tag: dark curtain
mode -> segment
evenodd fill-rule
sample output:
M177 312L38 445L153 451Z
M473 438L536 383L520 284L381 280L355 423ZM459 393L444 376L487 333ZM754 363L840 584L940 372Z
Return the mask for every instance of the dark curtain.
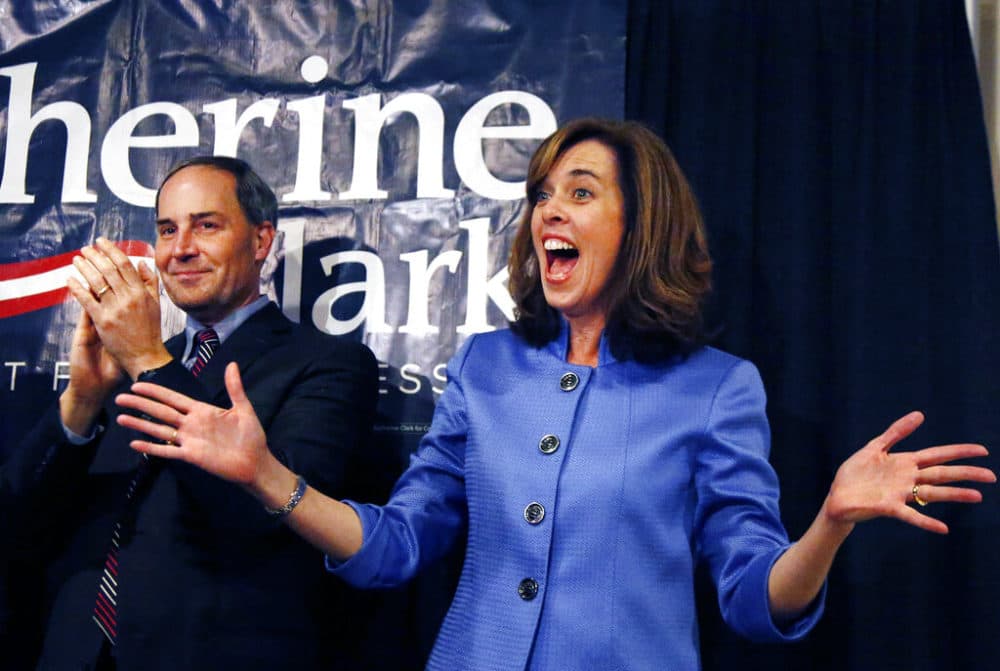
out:
M691 180L703 207L716 264L711 320L718 329L717 346L756 362L766 383L773 437L772 460L781 478L783 515L791 537L800 536L819 508L840 462L912 408L924 411L928 421L900 449L913 449L946 442L982 442L1000 451L1000 262L985 127L963 2L933 0L784 2L720 0L631 1L626 116L643 121L664 135ZM991 488L981 506L941 505L925 509L950 525L951 535L940 537L888 519L859 525L838 556L830 580L825 620L804 642L788 646L759 646L736 639L720 621L714 593L703 579L699 587L704 669L906 669L995 669L1000 655L1000 491ZM996 470L1000 464L993 455L983 462Z

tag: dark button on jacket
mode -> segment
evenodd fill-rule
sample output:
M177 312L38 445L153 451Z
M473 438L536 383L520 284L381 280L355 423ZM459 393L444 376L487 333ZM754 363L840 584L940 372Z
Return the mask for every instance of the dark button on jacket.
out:
M552 434L547 434L542 437L539 443L539 450L546 455L554 453L560 447L560 441L558 437Z
M536 502L532 502L525 507L523 515L525 520L530 524L535 525L539 524L544 519L545 513L544 507L540 504Z
M524 578L519 584L517 589L519 597L527 601L533 600L537 595L539 587L537 581L531 578Z
M579 378L577 374L572 372L568 372L563 374L560 380L560 387L562 390L567 392L572 391L579 385Z

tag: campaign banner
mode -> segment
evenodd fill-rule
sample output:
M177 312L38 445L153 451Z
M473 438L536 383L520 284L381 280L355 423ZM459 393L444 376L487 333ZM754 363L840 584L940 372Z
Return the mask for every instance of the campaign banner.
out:
M79 308L64 289L73 254L99 236L110 238L137 261L151 263L155 190L170 165L197 154L231 155L247 160L274 189L279 199L278 241L265 269L263 288L291 319L331 334L361 339L381 361L378 433L407 452L427 427L448 359L467 335L504 327L513 316L505 261L522 209L526 164L539 141L567 119L583 115L622 116L624 107L625 4L585 0L544 4L521 0L420 3L380 1L231 3L154 0L74 2L58 1L9 4L0 14L0 457L6 454L65 385L69 344ZM164 338L183 329L183 315L163 297Z

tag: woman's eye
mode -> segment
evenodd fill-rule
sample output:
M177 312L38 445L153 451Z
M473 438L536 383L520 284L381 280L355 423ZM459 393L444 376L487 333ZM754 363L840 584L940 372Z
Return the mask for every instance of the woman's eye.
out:
M535 203L547 200L551 197L549 193L545 191L538 191L535 195Z
M579 199L586 198L591 196L591 192L587 189L583 188L576 188L573 193L575 198Z

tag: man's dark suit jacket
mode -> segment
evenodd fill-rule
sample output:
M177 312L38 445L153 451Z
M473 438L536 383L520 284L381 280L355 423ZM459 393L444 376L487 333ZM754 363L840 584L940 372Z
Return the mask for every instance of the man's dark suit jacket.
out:
M120 549L117 662L119 670L336 669L348 665L340 657L349 647L351 616L348 590L325 571L322 555L265 512L260 504L243 490L182 462L156 459L157 473L146 491L140 491L133 523L126 523ZM349 488L355 451L366 447L377 396L377 367L373 355L365 346L294 326L272 303L248 319L221 346L197 380L179 361L184 347L183 334L166 343L175 360L156 373L153 381L212 404L229 406L222 375L228 361L238 362L246 391L267 434L269 447L283 462L319 490L334 496L359 495ZM103 637L91 617L98 584L113 527L121 514L127 486L141 457L127 446L137 434L118 427L109 401L104 432L86 446L73 446L66 441L55 409L50 413L3 468L4 487L17 503L11 546L18 552L33 552L46 566L46 583L39 586L39 597L46 599L47 629L39 669L78 669L90 667Z

